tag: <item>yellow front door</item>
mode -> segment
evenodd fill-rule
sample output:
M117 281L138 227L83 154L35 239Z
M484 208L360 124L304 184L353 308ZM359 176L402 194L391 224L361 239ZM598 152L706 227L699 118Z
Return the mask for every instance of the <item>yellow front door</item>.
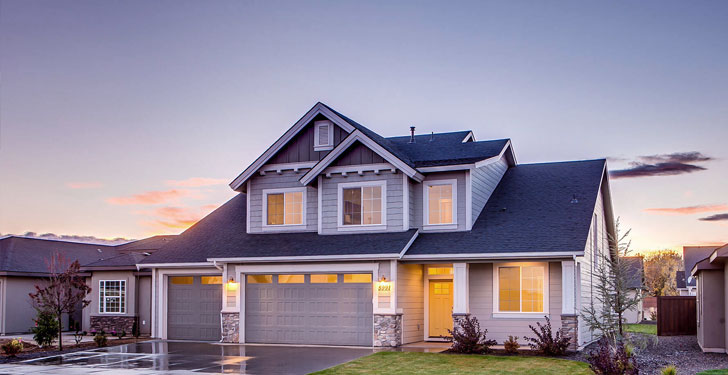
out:
M452 331L453 325L452 311L453 305L453 282L450 280L429 280L429 337L441 337L450 336L448 329Z

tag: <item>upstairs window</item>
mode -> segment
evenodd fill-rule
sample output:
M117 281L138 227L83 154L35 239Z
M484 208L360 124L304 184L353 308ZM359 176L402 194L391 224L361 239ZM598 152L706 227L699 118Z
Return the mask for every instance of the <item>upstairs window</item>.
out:
M314 151L324 151L333 149L333 137L334 139L333 130L333 122L326 120L320 121L314 121Z
M99 280L99 313L111 313L124 314L126 305L126 280Z
M434 181L428 181L424 183L424 215L425 225L439 225L456 224L456 196L457 184L456 180L438 180Z
M339 227L370 226L383 225L385 212L385 194L386 186L384 181L377 181L373 182L351 183L339 184Z
M297 189L275 189L263 191L264 199L264 226L300 225L304 224L305 208L305 189Z

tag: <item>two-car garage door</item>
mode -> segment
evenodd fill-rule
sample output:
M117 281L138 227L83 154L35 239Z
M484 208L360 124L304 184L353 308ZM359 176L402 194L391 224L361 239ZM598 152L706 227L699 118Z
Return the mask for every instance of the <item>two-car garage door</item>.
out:
M245 342L252 343L339 345L371 346L373 330L372 319L372 274L331 274L259 274L246 276L245 293Z

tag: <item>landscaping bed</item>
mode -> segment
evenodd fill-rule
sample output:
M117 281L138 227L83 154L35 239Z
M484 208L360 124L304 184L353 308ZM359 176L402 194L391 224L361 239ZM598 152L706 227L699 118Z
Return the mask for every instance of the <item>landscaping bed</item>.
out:
M14 357L8 356L4 354L0 354L0 364L20 361L37 358L75 352L78 351L94 349L98 348L95 342L89 341L91 342L83 342L79 344L68 344L64 343L64 350L59 352L57 343L50 347L42 348L36 345L26 342L23 343L23 351ZM150 340L148 338L142 338L138 339L134 338L126 338L122 339L108 338L108 347L139 342ZM11 340L9 339L0 340L0 345Z

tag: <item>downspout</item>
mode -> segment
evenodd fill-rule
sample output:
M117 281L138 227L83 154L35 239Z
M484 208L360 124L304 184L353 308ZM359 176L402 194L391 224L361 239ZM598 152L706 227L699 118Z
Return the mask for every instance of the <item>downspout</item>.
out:
M221 339L218 341L222 344L224 339L223 334L224 330L223 319L223 314L221 310L220 313L220 325ZM213 260L213 266L224 273L225 273L224 268L218 265L216 260ZM225 284L224 276L222 281L223 293L223 297L226 297L226 291L224 286ZM222 275L225 276L227 275Z

